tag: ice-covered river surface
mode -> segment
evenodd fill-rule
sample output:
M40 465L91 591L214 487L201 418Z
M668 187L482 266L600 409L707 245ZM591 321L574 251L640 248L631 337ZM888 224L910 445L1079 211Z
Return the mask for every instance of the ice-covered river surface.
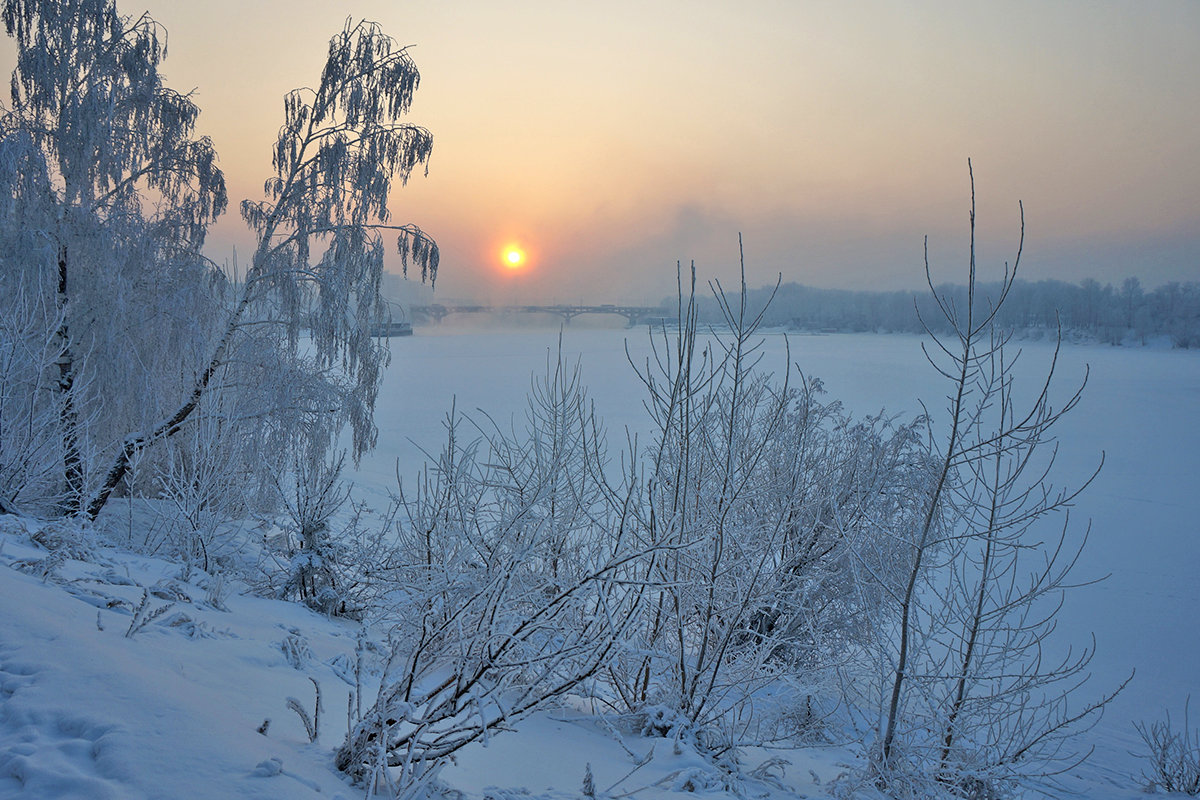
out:
M1160 718L1168 708L1178 720L1188 694L1200 697L1200 436L1200 352L1064 344L1057 369L1060 401L1091 370L1081 404L1058 426L1060 449L1055 481L1071 485L1086 477L1105 453L1105 467L1072 512L1073 523L1092 519L1091 535L1075 576L1082 579L1109 575L1105 581L1072 591L1061 614L1058 636L1081 645L1097 644L1088 696L1114 687L1136 667L1137 675L1090 736L1098 751L1087 769L1091 780L1109 779L1126 787L1140 765L1129 753L1140 749L1132 721ZM521 416L533 375L542 374L558 343L558 329L456 331L426 327L411 338L395 339L377 410L379 446L365 458L354 478L364 494L382 494L394 487L397 472L408 481L424 461L421 448L436 453L444 434L443 422L453 400L460 412L477 415L481 410L502 423ZM918 413L923 400L935 418L944 417L946 383L923 359L920 336L866 334L788 335L766 334L763 367L779 373L787 367L787 346L793 368L823 379L828 394L857 415L885 410L905 418ZM647 431L642 389L626 358L626 346L635 361L643 362L650 351L647 330L577 329L563 332L563 349L568 361L580 360L588 393L606 424L613 451L621 445L624 429ZM1020 342L1026 387L1031 391L1054 352L1045 342Z

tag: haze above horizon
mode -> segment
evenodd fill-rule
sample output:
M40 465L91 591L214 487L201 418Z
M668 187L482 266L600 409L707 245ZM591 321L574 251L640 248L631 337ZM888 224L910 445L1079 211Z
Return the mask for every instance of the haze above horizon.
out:
M1179 0L1148 3L1042 2L764 2L741 8L718 2L568 4L539 0L514 3L278 2L120 2L124 15L146 10L169 30L168 84L179 91L196 90L200 132L213 138L229 183L231 203L260 198L286 91L317 82L329 39L350 15L374 20L411 52L423 75L409 121L432 130L435 146L428 177L418 175L393 195L392 216L419 225L438 240L443 257L436 295L492 302L655 302L674 291L676 261L695 261L700 278L736 279L739 231L744 234L748 280L752 286L782 280L833 288L908 289L923 283L922 240L927 233L937 280L964 280L969 207L968 156L973 160L978 196L981 277L988 280L1013 258L1019 233L1018 200L1023 201L1027 226L1023 278L1117 282L1132 274L1149 286L1200 276L1200 5ZM250 251L252 239L233 210L212 231L207 254L219 261ZM11 70L14 46L6 39L0 65Z

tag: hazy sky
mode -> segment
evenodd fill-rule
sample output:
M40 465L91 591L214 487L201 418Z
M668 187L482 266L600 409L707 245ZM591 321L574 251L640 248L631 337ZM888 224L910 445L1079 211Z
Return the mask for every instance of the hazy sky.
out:
M738 231L743 232L750 283L783 279L828 287L909 288L922 282L922 237L928 233L937 277L962 280L966 251L969 156L976 167L982 266L996 266L1012 256L1018 233L1018 200L1024 200L1027 228L1025 278L1116 281L1132 273L1148 285L1200 278L1200 2L1152 0L1133 2L728 2L641 0L512 2L397 0L146 0L118 3L124 14L147 10L170 30L167 82L178 90L196 89L201 132L213 137L235 201L260 197L286 90L317 81L329 38L350 15L374 19L410 50L423 75L410 119L432 130L436 144L428 178L417 176L392 199L395 219L416 223L437 238L443 255L437 294L444 298L489 295L500 301L535 300L618 302L660 298L672 290L675 260L695 260L701 277L735 278ZM238 215L230 212L213 233L209 253L220 261L253 248ZM499 249L513 240L530 254L526 270L504 270Z

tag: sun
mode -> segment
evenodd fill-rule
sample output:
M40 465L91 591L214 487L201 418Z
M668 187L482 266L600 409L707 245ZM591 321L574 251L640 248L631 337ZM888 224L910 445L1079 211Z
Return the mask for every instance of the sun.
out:
M522 268L526 261L526 253L522 248L516 245L510 245L503 248L502 255L502 262L507 269L514 270Z

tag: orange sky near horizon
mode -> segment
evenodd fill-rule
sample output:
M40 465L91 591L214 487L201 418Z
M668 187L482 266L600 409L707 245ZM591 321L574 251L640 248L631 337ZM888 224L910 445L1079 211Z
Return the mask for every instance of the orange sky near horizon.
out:
M1018 232L1017 201L1024 201L1027 225L1025 278L1116 281L1135 274L1147 285L1200 278L1200 4L1177 0L1146 2L828 2L765 0L751 4L673 0L579 4L542 0L513 3L295 0L291 2L146 0L118 5L126 15L146 9L169 30L168 85L196 90L201 132L213 137L229 182L231 203L260 196L285 91L317 81L329 38L350 15L374 20L411 51L423 75L410 120L433 131L435 146L428 177L417 175L392 198L394 219L418 224L436 238L443 253L438 296L497 302L656 302L674 291L676 260L695 260L700 278L736 278L737 234L743 232L750 284L783 280L844 288L912 288L922 284L922 237L927 234L939 279L962 280L967 232L967 157L975 163L983 272L1013 256ZM213 230L208 253L218 261L253 249L244 225L233 210ZM515 242L526 254L523 269L507 268L503 248ZM11 67L11 42L5 43L3 67Z

